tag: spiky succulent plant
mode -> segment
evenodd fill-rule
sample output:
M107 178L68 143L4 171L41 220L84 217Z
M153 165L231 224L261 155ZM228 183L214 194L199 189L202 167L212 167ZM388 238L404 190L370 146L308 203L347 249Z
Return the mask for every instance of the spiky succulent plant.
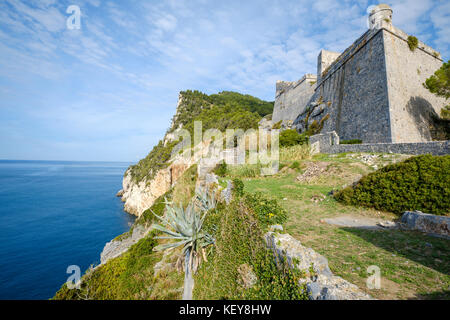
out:
M216 204L214 193L210 194L205 190L197 194L194 200L185 209L181 206L176 206L166 200L166 212L164 216L159 216L154 214L164 225L153 224L152 229L161 231L166 236L159 236L158 239L168 239L177 240L175 242L158 245L154 250L159 251L168 250L183 246L182 252L184 259L185 278L183 300L191 300L194 284L193 273L195 273L201 260L200 251L204 259L206 260L204 248L214 243L213 237L209 234L202 230L204 221L209 210L215 208Z
M168 250L183 246L183 254L185 257L185 271L195 273L199 263L200 253L202 253L203 258L206 259L204 248L214 243L214 240L211 235L202 230L204 221L209 210L215 208L216 204L214 193L210 194L204 190L196 195L195 199L184 209L181 205L177 206L166 200L166 212L164 216L155 215L164 225L154 224L152 229L161 231L166 236L159 236L158 239L166 239L177 240L174 242L158 245L154 250L159 251Z

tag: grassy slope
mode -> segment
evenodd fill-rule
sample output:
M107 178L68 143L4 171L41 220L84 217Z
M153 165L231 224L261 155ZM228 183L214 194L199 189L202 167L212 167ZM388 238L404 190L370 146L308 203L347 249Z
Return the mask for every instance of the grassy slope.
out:
M308 161L324 161L328 163L328 172L309 183L299 182L294 179L301 173L289 168L276 176L263 178L259 177L244 180L246 192L258 191L279 200L288 211L289 219L285 225L286 231L298 239L305 245L314 249L329 259L330 267L334 273L357 285L368 293L377 298L384 299L435 298L450 298L448 289L450 285L450 254L448 240L428 237L416 232L404 231L373 231L350 228L341 228L321 222L322 219L346 215L357 217L375 217L392 220L398 218L394 214L374 210L342 205L329 196L323 201L315 203L311 200L315 196L325 196L332 190L352 182L357 176L375 171L372 167L349 157L345 153L337 156L320 155L310 160L301 160L300 164L303 168ZM382 277L381 290L367 290L365 285L367 276L366 270L369 265L378 265L381 269ZM388 164L398 156L386 155L377 162ZM284 163L290 165L289 160Z

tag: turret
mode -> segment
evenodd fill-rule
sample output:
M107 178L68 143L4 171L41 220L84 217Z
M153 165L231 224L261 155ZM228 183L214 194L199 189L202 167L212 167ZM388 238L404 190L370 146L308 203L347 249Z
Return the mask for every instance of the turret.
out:
M392 23L392 19L393 11L389 5L385 4L380 4L376 6L374 6L374 7L369 14L369 28L372 29L377 29L381 28L383 24L390 24Z

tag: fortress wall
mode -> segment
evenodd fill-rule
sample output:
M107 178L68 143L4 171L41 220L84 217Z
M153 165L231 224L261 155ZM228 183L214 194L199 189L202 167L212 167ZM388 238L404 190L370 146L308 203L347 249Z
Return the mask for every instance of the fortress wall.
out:
M322 76L322 79L316 90L315 98L322 96L331 117L325 124L324 131L336 131L342 139L362 139L365 143L376 142L391 142L391 138L389 118L389 105L386 78L386 70L383 35L380 30L369 30L357 40L342 54L336 60Z
M315 75L310 74L306 74L303 78L295 82L288 82L278 81L277 83L275 104L272 119L273 123L277 123L281 120L285 121L289 120L293 121L302 112L303 112L307 104L313 95L317 78Z
M383 30L387 72L391 120L392 142L418 142L431 141L430 124L432 121L432 114L439 117L441 109L446 105L445 99L436 96L423 87L424 81L442 66L442 61L431 48L419 42L419 47L411 51L406 41L408 34L392 26L386 30Z
M331 146L327 153L337 154L338 153L357 152L380 153L391 153L402 154L419 155L423 154L442 155L448 155L450 152L450 141L433 141L429 142L403 143L374 143L370 144L348 145L337 145Z
M320 134L310 137L311 148L313 153L327 153L331 154L351 152L354 153L362 152L373 153L391 153L417 155L423 154L442 155L446 155L450 154L450 141L437 141L427 142L405 143L379 143L357 144L350 145L344 144L339 144L339 138L335 132L329 132Z
M321 80L321 76L324 71L329 68L332 63L342 54L334 52L333 52L325 50L321 50L321 51L318 57L317 70L317 79L319 83Z

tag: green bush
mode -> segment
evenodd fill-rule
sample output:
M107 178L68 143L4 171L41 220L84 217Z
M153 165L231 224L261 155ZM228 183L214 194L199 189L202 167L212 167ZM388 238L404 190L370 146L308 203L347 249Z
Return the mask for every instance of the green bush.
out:
M305 134L299 134L296 130L292 129L287 130L283 131L280 134L279 140L280 146L285 147L286 147L297 145L301 144L300 145L304 144L308 142L308 136Z
M418 39L414 36L408 36L407 41L409 47L411 51L414 51L418 46Z
M362 144L363 142L362 140L358 139L352 139L348 140L342 140L341 139L340 144Z
M387 166L362 178L355 186L346 188L335 195L336 200L344 203L359 206L372 207L379 210L389 211L400 214L405 211L418 210L428 213L443 215L450 213L450 155L440 156L423 155L411 158L403 162Z
M298 161L294 161L290 166L291 169L296 169L294 170L300 169L300 162Z
M139 182L145 179L149 182L156 174L159 170L167 168L169 164L168 162L170 159L172 151L179 142L171 142L164 145L164 142L161 140L144 159L141 160L135 165L130 166L129 170L132 178L135 182Z
M218 176L220 177L224 177L227 173L227 164L225 162L221 162L214 170L213 172Z
M256 216L262 227L277 224L283 224L287 219L287 214L285 209L281 207L275 199L268 199L264 197L262 193L259 192L254 194L245 194L245 200L246 204L255 212Z
M449 105L445 106L445 107L441 109L441 113L440 114L441 118L445 120L450 120L450 105Z

